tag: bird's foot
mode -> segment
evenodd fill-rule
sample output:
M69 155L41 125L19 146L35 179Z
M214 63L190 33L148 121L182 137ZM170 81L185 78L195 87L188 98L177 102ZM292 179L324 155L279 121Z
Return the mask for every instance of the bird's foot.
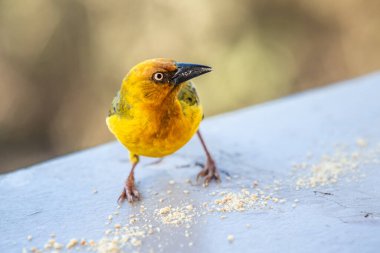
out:
M126 200L130 203L132 203L136 202L140 200L140 193L139 193L134 185L132 186L125 185L121 194L118 199L118 203L120 204Z
M204 178L204 186L208 186L209 182L212 180L216 180L217 184L221 182L220 176L218 170L214 161L210 159L208 159L206 164L202 170L198 173L197 178L197 182L201 176L202 177Z

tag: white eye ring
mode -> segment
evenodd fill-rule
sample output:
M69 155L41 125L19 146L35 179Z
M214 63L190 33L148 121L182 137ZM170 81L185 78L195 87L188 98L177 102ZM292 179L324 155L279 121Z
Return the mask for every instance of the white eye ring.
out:
M153 79L156 81L162 81L164 77L164 74L160 72L158 72L153 75Z

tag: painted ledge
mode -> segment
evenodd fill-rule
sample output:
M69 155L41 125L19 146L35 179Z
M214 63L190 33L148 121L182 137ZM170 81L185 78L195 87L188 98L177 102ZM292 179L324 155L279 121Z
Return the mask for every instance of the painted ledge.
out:
M50 161L12 173L0 176L0 252L29 252L31 247L43 248L53 232L56 236L56 241L65 245L73 238L93 239L99 245L106 246L107 240L99 241L104 236L114 233L115 224L128 225L128 230L137 225L146 235L131 235L130 231L122 232L130 236L124 247L127 252L378 252L380 247L380 171L379 167L380 117L380 72L320 89L303 93L272 102L217 116L206 120L202 125L203 134L215 156L222 173L223 183L205 188L195 183L195 176L200 169L195 162L204 162L204 156L197 140L192 140L185 148L156 165L148 165L152 160L144 159L135 174L144 200L139 204L133 207L125 203L119 210L115 202L129 168L127 152L116 142L104 145ZM168 221L166 212L158 210L169 205L173 208L180 207L176 215L183 213L178 226L164 223ZM84 252L87 247L75 246L69 252ZM120 238L108 247L119 247ZM194 209L185 212L183 208L191 204ZM241 211L221 212L229 208ZM98 252L118 252L103 249ZM31 242L27 240L28 234L32 236ZM112 222L106 218L112 214ZM241 194L227 194L237 191ZM141 212L141 204L146 208Z

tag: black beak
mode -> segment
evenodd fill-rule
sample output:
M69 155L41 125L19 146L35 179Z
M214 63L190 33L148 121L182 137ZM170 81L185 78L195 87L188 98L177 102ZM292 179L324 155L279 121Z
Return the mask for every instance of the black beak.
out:
M197 64L185 63L176 63L177 69L177 70L173 76L172 75L171 81L174 85L178 85L186 81L201 75L209 72L212 71L212 68L207 66Z

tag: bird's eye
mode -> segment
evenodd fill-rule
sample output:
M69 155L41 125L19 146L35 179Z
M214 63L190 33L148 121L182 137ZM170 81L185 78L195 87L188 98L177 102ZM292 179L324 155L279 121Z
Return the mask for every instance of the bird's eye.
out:
M156 81L162 81L164 77L164 74L160 72L158 72L153 75L153 79Z

